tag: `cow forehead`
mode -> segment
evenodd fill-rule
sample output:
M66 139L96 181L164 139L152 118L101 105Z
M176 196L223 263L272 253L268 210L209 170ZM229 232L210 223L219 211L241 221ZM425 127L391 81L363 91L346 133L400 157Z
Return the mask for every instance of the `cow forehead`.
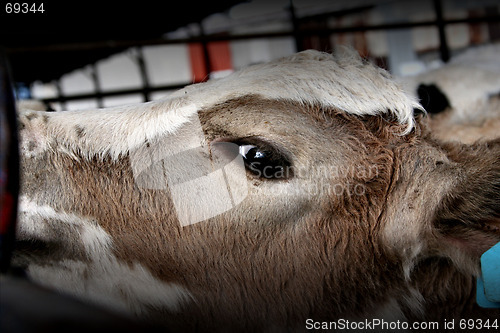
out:
M173 97L189 96L203 107L209 107L221 102L250 94L273 100L289 100L308 105L319 105L332 108L356 115L374 115L382 113L391 113L403 124L407 124L409 132L413 125L413 109L423 109L415 99L408 94L393 80L387 72L361 59L357 53L347 52L335 56L330 54L309 50L284 58L267 63L251 66L225 78L187 87L177 92Z
M21 117L21 122L28 127L30 135L25 135L27 139L23 146L23 153L40 152L49 147L55 149L90 157L108 155L115 159L142 145L147 141L161 136L175 134L184 124L197 120L197 112L235 98L252 95L271 100L291 101L305 105L317 105L334 108L354 115L375 115L383 113L390 113L402 124L407 125L406 133L413 128L413 109L422 107L393 81L386 72L368 63L362 61L358 55L351 53L336 56L315 51L306 51L268 63L251 66L224 78L186 87L161 100L142 104L95 110L52 113L40 113L30 112Z

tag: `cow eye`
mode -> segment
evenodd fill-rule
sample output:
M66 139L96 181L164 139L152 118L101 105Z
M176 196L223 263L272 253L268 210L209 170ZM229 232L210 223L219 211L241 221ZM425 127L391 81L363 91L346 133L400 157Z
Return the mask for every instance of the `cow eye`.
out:
M254 145L249 145L243 144L239 146L239 153L243 158L246 169L258 177L269 179L282 179L289 178L291 175L290 161L270 147L262 147Z

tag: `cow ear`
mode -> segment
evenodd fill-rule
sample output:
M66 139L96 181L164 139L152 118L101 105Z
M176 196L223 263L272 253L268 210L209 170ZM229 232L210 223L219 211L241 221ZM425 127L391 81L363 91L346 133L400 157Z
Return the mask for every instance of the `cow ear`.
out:
M437 247L439 252L454 261L457 266L468 272L478 273L480 257L485 252L500 241L500 139L471 145L449 144L449 157L456 162L456 169L455 174L456 184L441 201L435 216L434 226L437 230Z

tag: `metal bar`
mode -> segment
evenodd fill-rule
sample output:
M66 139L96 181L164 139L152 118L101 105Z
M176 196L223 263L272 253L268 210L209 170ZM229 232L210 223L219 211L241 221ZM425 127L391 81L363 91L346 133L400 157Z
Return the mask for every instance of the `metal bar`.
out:
M85 94L81 94L69 95L51 98L42 99L42 101L46 103L57 102L63 102L75 100L88 99L95 98L97 94L93 93L89 93ZM118 96L122 95L141 94L144 92L144 88L137 88L133 89L129 89L110 91L102 91L99 95L101 98L106 97ZM176 90L184 88L186 86L191 84L191 82L175 85L170 85L151 87L148 88L148 91L151 92L167 90Z
M103 100L102 91L98 75L97 76L97 71L96 64L92 64L90 68L91 69L91 73L90 74L94 85L95 91L95 95L92 97L96 98L98 107L101 108L103 107Z
M292 23L293 29L293 36L295 43L296 51L298 52L303 50L304 49L303 36L300 32L300 24L295 12L295 7L293 3L293 0L289 0L289 6L290 18Z
M436 16L436 19L440 43L440 54L442 62L448 62L450 59L450 50L447 41L445 30L445 24L443 16L442 5L441 0L433 0L433 3Z
M150 84L149 77L147 73L142 47L137 47L137 53L135 59L138 65L141 78L143 86L142 93L144 98L144 102L146 102L150 100Z
M208 47L209 40L206 37L202 23L198 23L198 24L200 31L200 35L203 52L203 56L205 67L205 68L207 75L204 81L208 80L209 76L212 71L212 68L210 59L210 55Z
M0 198L1 202L0 209L0 272L5 273L9 271L12 253L15 245L16 225L20 179L19 168L18 129L15 102L9 66L4 50L0 46L0 127L2 134L0 137L0 169L2 176L6 176L0 183Z
M61 104L61 108L65 110L66 106L67 97L63 94L60 82L60 80L55 80L54 82L58 95L57 99L60 104ZM95 94L92 94L92 97L95 97Z
M6 48L6 52L10 55L18 53L39 52L75 51L101 49L121 49L129 47L145 46L150 45L162 45L196 43L216 41L227 41L266 38L277 38L294 36L294 31L282 31L282 32L248 34L229 35L225 34L208 35L182 39L169 40L160 38L156 39L140 40L105 41L86 43L60 44L43 46L23 47L16 47ZM375 30L408 29L416 27L431 26L435 26L439 23L435 20L430 21L412 22L404 22L387 24L345 27L328 28L320 29L301 29L298 33L307 35L311 34L324 35L338 33L361 32ZM470 18L443 20L440 24L447 25L469 23L481 23L496 22L500 21L500 15L490 15L490 16Z

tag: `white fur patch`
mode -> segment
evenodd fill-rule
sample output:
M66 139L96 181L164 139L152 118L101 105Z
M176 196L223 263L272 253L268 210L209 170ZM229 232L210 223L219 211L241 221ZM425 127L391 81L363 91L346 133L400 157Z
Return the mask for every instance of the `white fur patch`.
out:
M310 50L264 64L254 65L223 78L189 86L176 92L164 99L148 103L97 110L47 113L48 122L38 124L34 130L38 133L44 133L46 137L36 138L38 143L48 142L53 148L71 154L77 152L87 157L108 155L114 158L126 154L132 148L145 143L144 138L152 138L173 133L201 109L211 107L228 100L254 94L264 98L275 100L288 100L307 105L313 104L333 108L357 115L373 115L390 113L396 117L400 123L407 125L406 134L412 129L414 124L413 110L421 107L416 100L399 87L389 76L387 72L363 61L354 51L334 56L326 53Z
M32 158L44 154L49 149L49 145L47 141L49 137L46 132L46 127L43 121L43 117L49 113L44 112L27 110L23 110L19 112L19 123L26 128L20 131L20 141L19 146L21 155L28 158Z
M78 235L74 235L80 237L86 249L89 256L97 257L102 253L99 251L107 252L111 243L111 237L98 226L96 222L90 219L73 214L61 212L56 212L52 207L45 205L40 205L30 200L26 196L22 196L19 201L19 222L17 225L17 235L18 239L39 239L45 241L58 241L60 236L52 231L49 223L58 223L58 226L66 225L67 228L81 227Z
M52 114L48 123L46 132L49 137L57 138L57 146L53 149L67 153L72 151L80 153L84 156L91 157L96 155L102 157L108 155L115 159L144 144L146 140L151 140L159 136L172 134L195 115L198 108L194 103L184 104L180 101L161 101L115 108L98 110L57 112ZM81 131L79 136L76 131L77 127Z
M112 251L113 243L111 236L104 231L99 225L90 219L72 214L57 212L49 206L41 206L23 196L20 202L18 232L18 239L38 239L66 243L77 241L82 245L89 260L88 262L65 259L42 265L30 263L27 272L31 279L46 286L98 303L119 311L137 313L145 312L149 306L162 307L172 311L179 311L183 304L192 300L192 295L183 287L175 283L167 283L159 280L150 273L145 267L138 263L131 266L118 260ZM69 233L74 237L65 239L60 238ZM66 244L74 247L76 244Z
M338 109L354 115L373 115L391 113L403 124L407 125L407 134L414 126L413 112L415 108L422 109L418 102L408 94L391 78L387 72L371 64L363 62L359 55L354 51L346 50L334 56L329 54L312 50L308 50L264 64L254 65L242 70L222 79L186 87L178 95L189 96L203 107L207 107L234 98L254 94L273 100L289 100L305 104L317 104Z
M125 264L112 255L107 255L89 263L71 260L62 260L49 265L30 264L27 270L30 279L45 286L92 302L123 313L143 314L148 312L148 307L164 308L176 313L181 310L182 305L193 300L193 297L189 291L177 283L166 283L157 279L143 266L137 263L132 266Z
M418 84L435 84L446 96L450 104L454 111L453 114L454 120L458 122L467 121L474 121L478 116L488 112L487 101L491 95L496 95L500 93L500 43L491 45L473 48L454 58L448 63L439 68L428 71L416 76L402 79L403 83L409 91L416 95Z

